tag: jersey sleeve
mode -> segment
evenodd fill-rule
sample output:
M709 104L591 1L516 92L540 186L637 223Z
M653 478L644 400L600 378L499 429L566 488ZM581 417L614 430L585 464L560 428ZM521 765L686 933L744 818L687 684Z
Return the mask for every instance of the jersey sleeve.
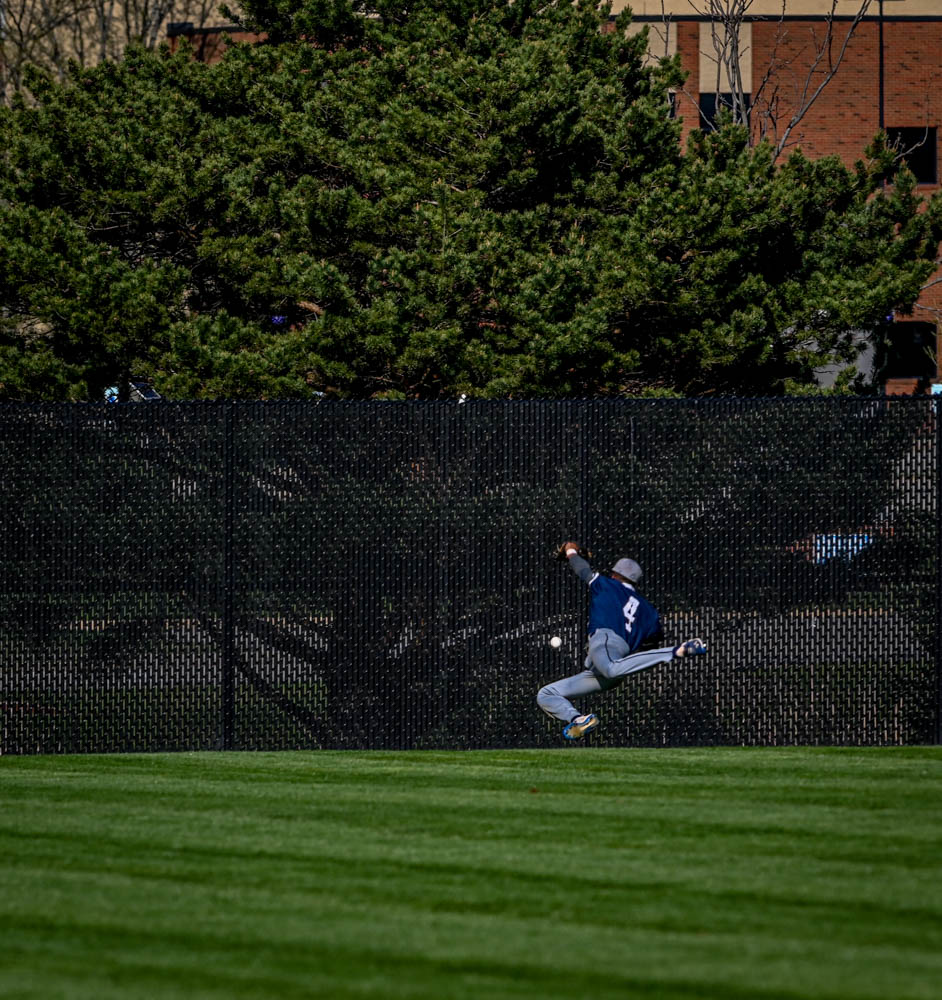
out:
M574 573L588 585L591 585L594 580L598 578L598 573L594 572L589 564L585 559L578 555L574 555L567 558L567 562Z

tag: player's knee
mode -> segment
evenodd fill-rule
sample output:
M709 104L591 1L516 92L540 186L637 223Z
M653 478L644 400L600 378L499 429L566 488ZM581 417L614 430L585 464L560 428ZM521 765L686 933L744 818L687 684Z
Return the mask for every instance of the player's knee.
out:
M548 684L541 688L536 695L536 700L539 707L545 709L552 699L559 696L553 684Z
M605 654L601 655L596 655L591 658L591 667L596 675L609 680L612 679L616 672L616 665L618 661L613 660L610 656Z

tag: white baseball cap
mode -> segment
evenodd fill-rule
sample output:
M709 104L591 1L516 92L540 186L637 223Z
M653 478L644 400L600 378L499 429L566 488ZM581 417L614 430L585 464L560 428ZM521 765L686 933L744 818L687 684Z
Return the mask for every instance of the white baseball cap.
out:
M639 564L634 560L630 558L621 558L612 567L611 572L616 573L627 579L633 583L639 583L642 578L642 570Z

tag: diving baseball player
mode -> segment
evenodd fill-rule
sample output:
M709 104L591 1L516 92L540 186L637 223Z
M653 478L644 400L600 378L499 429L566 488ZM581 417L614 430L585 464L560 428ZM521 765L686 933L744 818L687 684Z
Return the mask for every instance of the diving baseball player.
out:
M642 577L641 568L634 559L620 557L607 576L593 571L577 542L569 541L560 546L559 551L571 568L589 587L590 601L588 628L589 642L584 671L544 686L537 694L537 703L546 714L566 723L562 735L569 740L581 738L600 725L596 714L580 715L570 700L613 688L622 682L628 675L676 658L707 653L707 648L702 639L691 639L679 645L640 650L643 644L664 642L659 612L635 589Z

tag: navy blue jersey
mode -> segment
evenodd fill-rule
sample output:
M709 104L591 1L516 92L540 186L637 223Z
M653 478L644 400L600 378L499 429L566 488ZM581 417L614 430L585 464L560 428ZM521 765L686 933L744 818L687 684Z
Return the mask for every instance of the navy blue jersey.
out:
M659 614L653 606L629 584L598 574L589 583L591 597L588 629L590 634L599 628L608 628L625 640L632 652L636 651L646 639L659 633L661 629Z
M569 561L571 568L589 585L590 599L588 630L589 634L600 628L610 629L626 641L631 652L636 651L646 640L658 636L661 631L660 617L656 608L639 593L631 584L592 572L588 564L578 556L572 556Z

